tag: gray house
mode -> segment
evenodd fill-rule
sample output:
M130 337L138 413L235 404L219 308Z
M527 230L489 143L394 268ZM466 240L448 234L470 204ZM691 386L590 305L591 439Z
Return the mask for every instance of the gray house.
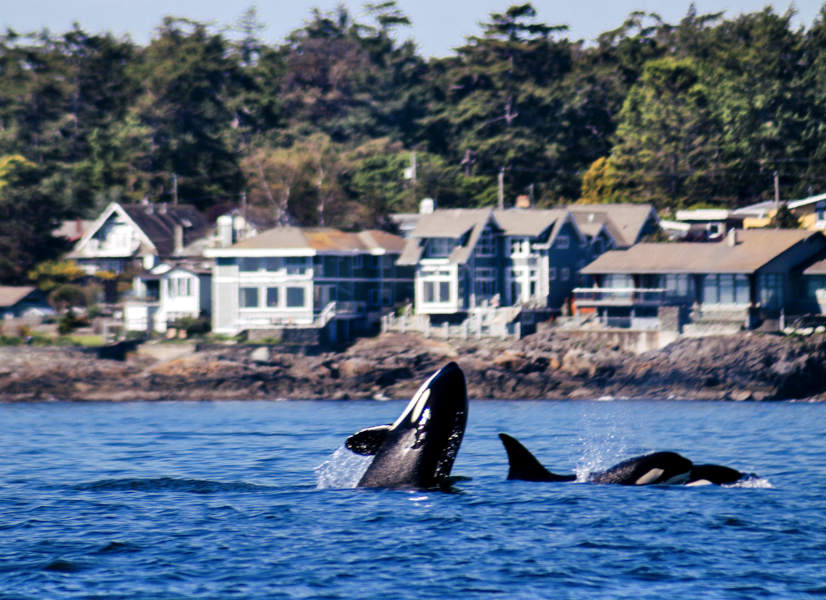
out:
M523 307L559 309L570 295L575 284L577 271L591 256L587 241L567 210L499 209L449 209L421 215L398 261L398 265L415 267L415 314L428 316L431 323L462 322L473 310L494 307Z
M215 333L234 335L243 331L267 331L289 329L327 329L331 339L350 336L351 332L364 330L377 323L381 314L397 303L412 300L413 269L395 265L404 244L403 238L381 231L373 230L353 233L327 228L279 227L227 247L208 249L204 255L215 259L212 282L212 328Z
M658 311L661 306L679 306L685 309L685 319L697 323L705 322L751 328L765 319L773 319L800 309L799 295L801 268L811 263L826 251L826 238L818 232L799 230L732 230L722 241L713 243L690 243L638 244L628 249L607 252L585 267L582 272L593 277L594 287L576 289L575 303L578 314L596 314L607 324L643 327L656 321Z

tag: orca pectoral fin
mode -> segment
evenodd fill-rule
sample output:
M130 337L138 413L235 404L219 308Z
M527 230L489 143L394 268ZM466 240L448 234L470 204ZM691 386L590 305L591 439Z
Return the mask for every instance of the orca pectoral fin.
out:
M576 479L576 475L558 475L547 470L517 439L500 432L499 437L505 447L508 457L509 465L508 480L519 480L545 482L572 481Z
M352 435L346 440L345 445L348 449L357 454L370 456L376 454L386 438L391 429L391 425L381 425L364 429Z

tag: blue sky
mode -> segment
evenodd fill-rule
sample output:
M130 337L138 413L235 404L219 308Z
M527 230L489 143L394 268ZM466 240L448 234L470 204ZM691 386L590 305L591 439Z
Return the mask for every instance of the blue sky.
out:
M145 44L166 14L212 23L219 28L232 26L249 6L256 5L260 19L267 27L262 36L268 42L280 42L286 34L302 25L314 7L329 11L342 0L258 0L227 1L223 0L15 0L0 0L0 27L10 27L21 32L47 28L57 33L65 31L76 21L86 30L93 32L110 31L117 35L129 34L137 43ZM501 12L518 1L468 0L399 0L398 4L413 21L413 27L402 35L415 39L424 56L444 56L463 43L465 38L480 31L479 24L492 12ZM600 33L619 26L632 10L657 11L667 22L677 22L688 10L689 0L648 1L644 0L533 0L542 22L569 25L569 38L590 40ZM724 11L730 16L762 9L768 2L755 0L695 0L699 13ZM797 26L810 26L820 10L823 0L798 0L794 2L777 2L773 4L777 12L784 12L792 5L798 13L794 21ZM344 2L358 18L363 12L363 1Z

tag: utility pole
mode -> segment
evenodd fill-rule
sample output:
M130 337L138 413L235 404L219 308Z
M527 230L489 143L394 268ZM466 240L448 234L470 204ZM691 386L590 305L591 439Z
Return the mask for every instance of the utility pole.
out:
M176 206L178 205L178 185L177 176L174 172L172 175L172 187L173 205Z
M504 174L505 170L504 166L500 168L498 176L498 207L500 210L504 209Z
M412 206L415 207L416 205L416 186L417 174L416 153L414 149L411 154L411 188Z
M778 172L776 169L773 174L774 178L774 193L775 209L778 210L780 203L780 198L779 177Z

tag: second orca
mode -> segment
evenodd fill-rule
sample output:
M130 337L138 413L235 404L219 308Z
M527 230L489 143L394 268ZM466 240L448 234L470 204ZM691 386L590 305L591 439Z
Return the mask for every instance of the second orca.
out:
M688 459L675 452L657 452L628 459L604 471L593 473L588 476L587 481L597 483L627 485L676 484L694 485L713 484L720 485L734 483L748 476L732 468L714 464L695 465ZM509 464L508 479L545 482L574 481L578 477L573 474L557 474L549 471L518 440L501 432L499 436L507 452Z

